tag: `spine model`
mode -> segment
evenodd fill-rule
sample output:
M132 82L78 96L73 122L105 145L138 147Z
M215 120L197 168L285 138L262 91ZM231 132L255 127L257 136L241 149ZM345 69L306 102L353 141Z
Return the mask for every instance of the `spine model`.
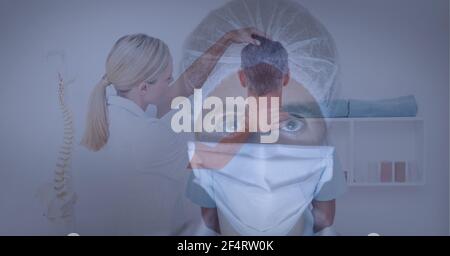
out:
M62 220L67 222L72 220L74 213L73 209L76 201L76 197L71 188L71 175L70 177L71 160L74 142L74 137L73 116L65 101L65 85L62 76L58 73L58 88L59 106L62 114L64 125L63 136L63 142L59 149L54 176L52 194L48 207L47 213L45 214L50 221L58 221Z

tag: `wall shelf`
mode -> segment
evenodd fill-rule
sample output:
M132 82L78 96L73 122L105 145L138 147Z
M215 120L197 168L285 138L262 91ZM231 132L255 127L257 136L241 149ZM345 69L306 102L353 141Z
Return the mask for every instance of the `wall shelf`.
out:
M330 144L336 148L336 153L341 166L346 175L348 185L356 187L415 186L425 185L424 157L424 123L423 119L415 117L398 117L386 118L327 118Z
M354 183L356 182L352 183L348 182L347 184L350 186L355 187L381 187L385 186L388 187L402 187L417 186L421 186L425 184L423 183L413 183L407 182L401 183L403 182L387 183Z

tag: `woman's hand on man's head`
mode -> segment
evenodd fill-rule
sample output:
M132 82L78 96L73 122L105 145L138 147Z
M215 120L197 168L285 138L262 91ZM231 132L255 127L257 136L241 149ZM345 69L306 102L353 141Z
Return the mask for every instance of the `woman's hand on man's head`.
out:
M249 27L250 28L245 28L233 30L228 32L225 36L225 38L229 41L233 43L239 44L244 43L248 43L256 45L260 45L260 43L254 36L254 35L267 38L267 37L264 32L262 32L255 28Z

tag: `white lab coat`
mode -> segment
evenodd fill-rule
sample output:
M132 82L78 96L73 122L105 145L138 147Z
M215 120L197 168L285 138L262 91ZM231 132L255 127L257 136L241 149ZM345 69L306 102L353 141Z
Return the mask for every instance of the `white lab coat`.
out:
M200 219L199 208L185 198L185 188L189 172L186 168L188 161L186 142L168 126L164 122L145 112L132 101L118 96L108 96L109 139L107 144L101 151L93 153L84 153L78 160L82 161L82 169L72 171L76 177L74 186L78 195L78 200L75 213L77 230L80 234L123 235L187 235L196 234Z

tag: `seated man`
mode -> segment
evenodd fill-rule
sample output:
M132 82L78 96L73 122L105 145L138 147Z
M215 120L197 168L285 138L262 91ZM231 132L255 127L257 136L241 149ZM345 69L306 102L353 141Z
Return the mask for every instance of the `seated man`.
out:
M283 87L287 85L290 79L288 65L288 55L282 44L263 38L257 38L261 42L261 46L246 46L241 53L242 68L238 73L239 79L243 87L247 89L247 96L256 98L267 97L271 103L270 98L275 97L279 99L280 108L282 104L281 99ZM320 192L316 193L310 207L305 212L305 223L303 227L303 234L313 234L333 224L335 209L335 198L343 191L345 183L343 176L338 164L335 164L332 179L324 185ZM318 146L325 144L326 132L324 120L320 118L303 118L301 114L280 112L279 131L278 144ZM215 201L206 193L202 187L193 182L193 174L188 189L187 194L190 199L202 207L202 216L207 226L220 233L219 219ZM249 143L258 143L259 132L239 136L237 139L233 140L228 137L228 142ZM204 134L198 134L198 139L205 141L217 141L224 142L223 134ZM190 163L195 168L199 166L198 147ZM221 160L220 168L224 167L234 156ZM268 113L275 106L268 106ZM237 154L238 149L234 149L232 154Z

